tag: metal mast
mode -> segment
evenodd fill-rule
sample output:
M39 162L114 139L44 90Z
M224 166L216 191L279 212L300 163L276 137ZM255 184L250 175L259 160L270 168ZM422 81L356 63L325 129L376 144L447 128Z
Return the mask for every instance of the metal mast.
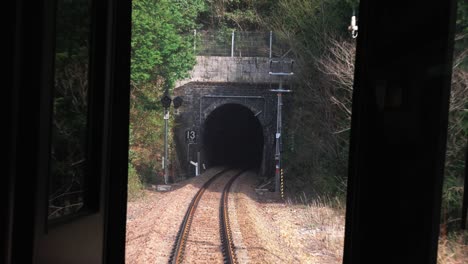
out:
M164 177L165 184L168 184L168 133L168 128L169 112L170 114L169 108L171 104L172 100L172 99L169 95L169 93L167 89L164 95L161 100L161 102L164 108L164 155L163 159Z
M169 96L169 92L167 89L161 100L164 110L164 154L163 161L164 175L164 179L166 186L169 182L169 174L168 169L169 171L168 144L168 123L170 116L169 117L170 111L170 106L173 101L174 108L177 109L182 105L183 100L182 98L178 96L173 99Z
M293 61L290 61L291 67L289 71L284 71L282 65L285 61L276 61L270 60L270 70L269 74L272 76L279 76L279 85L278 89L271 89L270 91L277 93L277 127L275 137L275 146L276 144L275 153L275 192L279 193L280 191L281 164L281 139L282 133L281 135L282 129L282 94L292 92L289 90L283 89L283 76L289 76L293 75L292 69ZM272 65L276 63L280 64L279 71L272 71Z

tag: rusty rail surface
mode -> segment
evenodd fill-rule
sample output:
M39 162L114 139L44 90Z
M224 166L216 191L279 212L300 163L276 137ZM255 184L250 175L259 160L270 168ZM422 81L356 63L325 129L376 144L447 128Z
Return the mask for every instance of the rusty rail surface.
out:
M206 182L203 185L193 198L187 210L180 227L173 246L168 263L175 264L182 263L186 244L190 229L198 204L205 190L218 178L229 170L223 170L213 176ZM228 208L228 192L234 180L244 172L242 171L231 177L227 184L225 185L221 199L220 206L220 233L222 244L222 250L225 263L237 264L237 259L235 254L231 231L229 223Z
M229 264L236 264L238 263L235 251L234 243L232 238L232 234L230 225L228 209L228 197L230 188L232 184L244 171L241 172L232 177L229 181L224 188L221 199L220 204L220 230L222 246L222 251L224 259L224 263Z

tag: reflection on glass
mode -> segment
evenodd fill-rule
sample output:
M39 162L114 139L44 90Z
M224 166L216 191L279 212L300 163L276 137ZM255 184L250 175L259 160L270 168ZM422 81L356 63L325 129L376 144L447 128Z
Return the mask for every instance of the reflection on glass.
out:
M467 146L468 130L468 40L468 2L461 0L457 0L457 14L456 18L451 85L451 93L448 117L448 124L446 148L445 165L441 210L441 217L438 253L438 263L468 263L468 231L461 229L463 221L463 194L468 190L464 190L465 172L465 155Z
M55 67L55 80L53 105L51 157L48 216L49 220L73 214L77 212L84 207L84 198L86 194L85 178L87 171L86 167L87 153L88 83L90 16L90 0L57 0Z

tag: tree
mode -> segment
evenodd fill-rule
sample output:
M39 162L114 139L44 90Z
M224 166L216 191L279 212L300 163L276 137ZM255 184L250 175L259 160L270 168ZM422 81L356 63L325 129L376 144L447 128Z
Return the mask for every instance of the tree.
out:
M206 8L203 0L181 0L177 1L161 0L133 0L132 29L132 40L131 45L132 49L131 64L131 78L133 87L146 83L155 83L160 86L172 88L176 80L186 77L188 72L195 65L195 59L193 51L193 36L191 32L199 27L196 23L197 15Z
M271 15L275 8L278 0L233 0L229 1L219 0L206 0L208 8L206 12L200 16L200 20L203 24L205 29L214 30L212 29L221 30L229 29L231 30L235 29L239 31L252 31L264 29L267 26L262 23L263 19Z
M467 146L468 130L468 62L467 58L468 52L468 4L466 1L458 0L458 6L456 24L454 52L452 74L452 80L448 124L444 180L442 211L442 225L444 231L451 231L456 230L459 226L460 209L462 205L463 193L463 181L464 169L465 166L464 153Z
M348 27L350 17L357 8L355 1L324 0L279 0L272 16L265 21L281 39L288 42L295 60L296 69L295 74L296 78L290 100L290 104L295 106L287 110L285 124L285 145L290 145L294 148L285 149L285 174L294 175L294 179L289 178L285 186L290 190L304 192L311 194L327 194L346 193L344 188L347 165L347 152L351 111L351 100L354 65L354 40L349 36Z
M55 58L53 114L51 129L51 174L49 184L49 218L54 218L77 212L83 205L83 198L86 191L85 179L86 175L87 146L88 114L88 74L91 1L86 0L78 1L57 1L55 43Z
M141 186L140 181L150 182L158 182L154 176L158 174L160 170L158 164L163 143L163 128L162 107L159 102L163 92L172 90L176 81L185 77L195 64L195 56L193 48L193 30L199 28L197 21L199 14L205 10L205 2L201 0L134 0L132 14L131 67L131 92L130 129L131 133L129 163L129 187L134 195Z

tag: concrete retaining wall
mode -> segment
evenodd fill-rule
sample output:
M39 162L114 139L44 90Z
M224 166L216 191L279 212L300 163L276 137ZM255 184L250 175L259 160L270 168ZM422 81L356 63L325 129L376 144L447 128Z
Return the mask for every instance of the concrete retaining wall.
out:
M190 73L190 77L184 80L179 81L175 86L178 87L190 82L220 82L243 83L253 84L258 83L279 83L279 77L269 75L270 67L270 62L269 58L253 57L232 57L210 56L197 56L197 63L194 68ZM283 77L286 82L288 77Z

